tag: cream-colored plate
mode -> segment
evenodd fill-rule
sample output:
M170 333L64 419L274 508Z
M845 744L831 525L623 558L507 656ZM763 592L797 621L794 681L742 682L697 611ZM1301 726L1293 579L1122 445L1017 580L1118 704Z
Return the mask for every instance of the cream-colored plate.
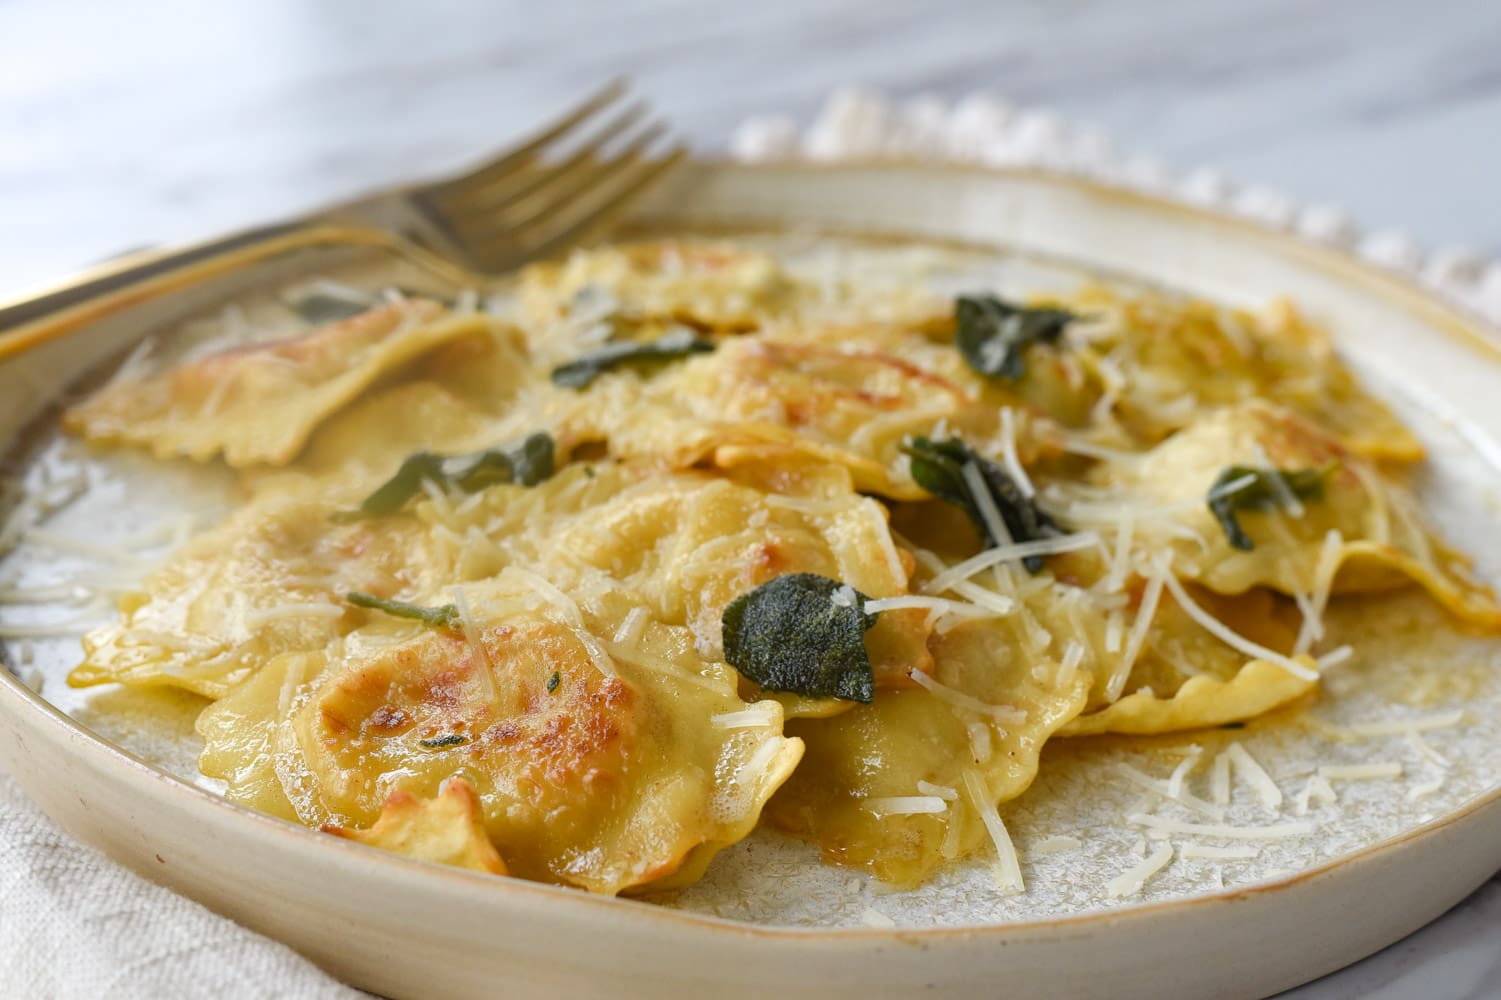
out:
M63 826L124 863L302 951L351 983L396 996L567 995L858 997L916 993L1108 996L1261 996L1326 973L1396 940L1452 905L1501 866L1501 672L1452 642L1437 655L1475 660L1459 685L1424 686L1436 670L1358 662L1330 679L1333 696L1311 711L1333 723L1463 709L1465 726L1430 738L1450 760L1442 785L1418 797L1437 765L1392 740L1330 745L1290 718L1234 736L1196 736L1207 747L1243 737L1292 795L1308 778L1300 764L1402 759L1405 780L1341 789L1344 802L1308 813L1315 835L1267 846L1254 862L1194 865L1182 858L1131 900L1111 900L1101 886L1138 860L1140 831L1122 822L1134 796L1100 777L1119 758L1151 766L1162 744L1066 746L1046 760L1040 785L1007 811L1033 889L1024 897L999 897L978 864L961 867L918 893L882 894L849 873L818 867L809 850L763 834L718 861L703 884L663 904L618 900L418 864L235 808L185 779L185 733L159 721L140 725L60 689L50 668L42 697L0 670L0 761ZM1501 354L1478 325L1417 289L1338 254L1243 223L1054 176L905 166L814 168L693 164L639 209L637 222L655 228L772 228L880 234L992 247L1000 285L1027 286L1047 275L1111 274L1244 305L1291 293L1420 430L1436 457L1420 488L1444 527L1496 578L1495 517L1501 411L1489 403L1501 386ZM268 284L339 266L340 252L310 248L132 308L0 366L0 436L15 436L59 387L150 331ZM113 516L170 503L177 470L157 471L157 493L122 487L117 467L55 531L91 533ZM1049 835L1078 835L1084 843L1056 854L1028 850ZM1236 801L1231 814L1240 824L1271 823L1254 801Z

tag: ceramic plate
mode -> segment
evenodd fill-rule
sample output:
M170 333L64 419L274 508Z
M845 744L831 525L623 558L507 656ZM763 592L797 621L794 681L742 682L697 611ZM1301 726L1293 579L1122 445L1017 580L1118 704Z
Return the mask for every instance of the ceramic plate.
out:
M982 858L950 869L919 891L890 892L851 872L819 865L814 848L761 832L719 857L701 884L651 901L613 899L406 861L225 804L193 768L196 701L186 696L72 692L62 684L78 640L40 635L65 612L42 603L0 606L9 673L0 672L0 761L67 830L141 872L289 944L351 983L394 996L507 994L862 997L919 991L1075 996L1262 995L1311 979L1383 947L1447 909L1501 866L1501 667L1493 641L1421 633L1330 670L1320 699L1237 731L1188 734L1173 739L1060 741L1049 746L1037 785L1002 811L1024 861L1025 895L1001 895ZM1332 334L1349 361L1416 429L1433 456L1415 486L1446 533L1477 557L1482 576L1501 578L1501 545L1491 539L1501 488L1501 410L1486 404L1501 385L1501 354L1480 326L1417 288L1335 252L1241 222L1055 175L912 166L750 167L690 164L639 208L631 225L654 232L724 231L769 246L810 275L860 270L863 281L909 281L1022 293L1098 281L1149 286L1253 306L1287 293ZM0 587L44 588L91 573L131 577L177 540L162 518L190 526L228 502L227 476L120 455L96 458L52 437L46 408L62 390L152 332L196 329L193 317L224 317L226 303L249 308L291 280L401 270L409 282L438 281L419 262L316 241L100 318L76 333L0 362L0 434L11 439L7 471L21 472L26 497L80 495L47 519L42 538L0 558ZM1285 796L1276 808L1238 782L1226 823L1294 830L1247 847L1243 838L1155 830L1129 818L1150 811L1178 824L1196 822L1122 776L1121 764L1164 778L1186 756L1207 760L1232 741L1252 751ZM1379 762L1395 777L1339 785L1337 802L1307 794L1318 767ZM1176 845L1173 862L1124 899L1108 887L1164 842ZM1221 849L1217 857L1182 849L1188 841ZM1406 613L1390 601L1364 613Z

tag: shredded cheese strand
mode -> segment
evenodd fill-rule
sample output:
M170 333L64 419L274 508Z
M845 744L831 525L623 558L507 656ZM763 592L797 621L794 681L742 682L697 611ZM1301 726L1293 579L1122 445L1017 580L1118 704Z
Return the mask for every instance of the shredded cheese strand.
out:
M966 769L963 773L964 784L972 805L981 818L997 852L996 880L1002 889L1009 894L1019 894L1026 890L1018 858L1009 834L990 795L981 775L972 769Z
M1011 407L1005 406L1000 409L1002 457L1003 465L1024 497L1028 499L1032 498L1036 492L1031 480L1019 459L1016 446L1014 413Z
M1232 743L1226 747L1225 753L1236 772L1245 778L1267 808L1273 810L1279 809L1283 801L1283 794L1269 774L1255 758L1239 743Z
M864 798L861 803L861 807L873 813L879 818L897 815L933 814L945 812L948 806L947 801L941 797L928 795L917 796L893 796Z
M928 674L920 670L913 670L908 675L914 682L941 700L955 707L992 718L1003 724L1019 725L1026 722L1027 712L1014 706L989 704L981 701L963 692L943 684Z
M990 567L1003 562L1016 561L1032 556L1061 554L1101 545L1100 536L1091 530L1074 534L991 547L942 571L924 584L922 589L929 593L940 593Z
M1178 580L1168 573L1164 578L1166 587L1185 612L1199 624L1226 644L1249 656L1276 664L1299 678L1314 681L1320 677L1317 672L1290 658L1258 644L1235 632L1195 603Z
M1205 824L1182 822L1148 814L1134 813L1127 817L1128 822L1168 834L1197 835L1230 839L1281 839L1308 835L1314 832L1314 824L1307 822L1291 822L1261 826L1234 826L1222 824Z
M1116 898L1122 898L1138 894L1149 879L1168 865L1174 857L1174 847L1170 844L1163 844L1139 863L1106 883L1105 887L1108 894Z

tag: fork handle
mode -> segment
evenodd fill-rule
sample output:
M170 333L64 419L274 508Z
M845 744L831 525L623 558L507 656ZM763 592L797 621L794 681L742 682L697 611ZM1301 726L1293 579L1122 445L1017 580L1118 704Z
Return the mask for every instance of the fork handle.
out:
M53 288L0 307L0 359L75 326L132 303L148 299L178 287L189 269L284 237L312 227L307 222L299 221L262 226L186 247L151 249L134 252L99 265Z

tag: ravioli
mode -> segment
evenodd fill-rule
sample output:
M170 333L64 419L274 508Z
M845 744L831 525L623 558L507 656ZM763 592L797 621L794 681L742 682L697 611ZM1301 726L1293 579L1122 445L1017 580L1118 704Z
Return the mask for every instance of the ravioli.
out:
M1166 733L1245 721L1307 695L1318 687L1317 662L1307 654L1292 655L1301 628L1297 609L1286 599L1262 589L1227 597L1193 587L1186 588L1193 601L1234 633L1277 654L1291 658L1304 669L1298 674L1282 663L1252 657L1205 630L1169 593L1162 594L1137 653L1127 663L1128 649L1110 653L1107 632L1097 617L1086 618L1084 665L1093 669L1094 679L1085 713L1065 726L1059 735L1070 736L1109 732L1141 735ZM1141 585L1137 585L1130 621L1141 611Z
M226 522L198 536L119 602L121 619L84 636L85 660L69 674L68 684L79 687L115 682L136 686L171 686L218 698L279 653L317 649L354 626L360 617L341 602L345 592L362 591L388 597L408 595L445 577L449 570L417 521L410 519L334 524L328 514L337 507L322 496L271 491L232 514Z
M423 800L399 790L389 795L376 822L364 831L326 823L322 831L353 841L425 861L499 875L508 874L504 862L489 840L484 830L479 799L472 786L461 776L449 780L434 798Z
M790 720L786 731L807 743L806 760L767 806L768 819L781 830L817 843L824 862L862 869L899 886L915 886L941 866L973 853L987 838L981 811L1022 794L1037 774L1039 753L1046 740L1081 712L1090 683L1089 674L1066 668L1050 655L1031 656L1013 621L965 623L932 638L933 678L949 693L947 700L925 687L878 691L874 701L828 719ZM906 812L913 797L943 806L939 812Z
M720 622L724 607L741 594L785 573L811 572L836 578L875 598L905 595L911 567L891 540L884 507L855 493L843 468L810 463L796 454L763 451L745 455L725 476L693 471L665 474L648 465L603 465L572 469L538 488L496 487L466 514L453 515L428 504L418 511L452 539L495 538L507 562L540 567L554 580L567 581L583 568L605 572L632 588L665 623L688 626L700 651L720 657ZM895 683L929 662L923 612L907 610L883 615L867 638L879 683ZM457 559L469 546L460 541Z
M631 642L611 639L640 598L597 577L574 597L547 591L527 572L510 570L466 589L467 617L462 631L374 626L325 651L281 656L248 684L206 710L198 725L206 743L201 768L228 783L227 797L313 825L376 826L392 793L430 799L457 774L474 786L488 838L512 874L608 894L666 887L698 877L715 852L749 833L765 801L802 756L801 741L781 735L781 708L773 701L746 704L736 693L734 675L722 662L700 659L686 630L650 619ZM451 837L468 819L455 815L440 836Z
M1292 600L1261 587L1236 595L1220 595L1188 582L1184 594L1202 611L1245 642L1297 661L1295 669L1272 661L1260 661L1205 629L1159 581L1155 586L1128 566L1125 577L1113 585L1109 577L1112 567L1095 546L1051 556L1045 569L1029 581L1018 580L1014 569L1004 569L1001 586L982 570L944 592L944 599L961 601L955 615L966 614L964 599L1008 602L1014 609L1008 613L1020 649L1068 661L1091 678L1083 715L1062 729L1060 736L1098 732L1161 733L1245 720L1303 695L1317 687L1316 661L1305 654L1292 656L1304 627L1300 611ZM920 591L932 592L933 570L960 559L977 544L974 531L957 513L923 504L899 506L896 519L919 542L943 554L919 550L923 565L914 582ZM1263 667L1275 667L1280 677Z
M1327 428L1348 451L1380 461L1413 462L1424 457L1421 444L1384 404L1363 390L1336 354L1326 335L1304 321L1290 302L1278 301L1260 314L1164 297L1126 297L1097 286L1063 302L1087 321L1070 330L1070 349L1062 352L1043 347L1030 351L1029 374L1019 391L1072 427L1087 424L1080 402L1088 401L1090 418L1109 416L1094 432L1109 434L1113 423L1133 444L1150 446L1218 410L1254 398L1275 402Z
M1114 733L1134 735L1155 735L1242 722L1297 700L1315 689L1316 684L1289 672L1283 665L1264 660L1251 660L1226 679L1206 674L1191 677L1170 695L1161 695L1149 688L1127 694L1099 710L1075 719L1060 731L1061 737Z
M386 374L443 345L460 338L487 335L487 321L476 316L442 318L442 306L427 300L412 300L384 305L294 338L239 347L188 362L145 379L112 384L65 414L64 426L95 443L141 445L160 458L184 456L203 463L221 454L230 466L284 465L295 457L318 425Z
M656 457L678 467L737 453L737 449L773 446L848 468L857 489L899 499L914 499L927 495L908 476L900 445L912 435L928 435L943 427L983 441L996 436L999 422L998 398L987 398L971 376L941 374L908 357L918 350L923 361L940 350L918 335L907 335L903 353L857 343L841 345L749 338L721 342L714 352L678 363L656 377L644 380L631 373L616 376L560 423L571 439L605 441L612 454L625 458Z
M1303 597L1322 590L1344 593L1377 591L1417 583L1460 618L1488 628L1501 627L1501 612L1491 591L1471 576L1466 561L1429 533L1405 492L1306 418L1263 402L1251 402L1212 414L1175 434L1142 457L1101 463L1090 476L1101 493L1055 507L1059 517L1077 524L1114 525L1129 517L1138 548L1172 553L1173 573L1220 593L1235 594L1260 585ZM1236 516L1254 544L1248 552L1235 547L1209 508L1206 499L1219 474L1229 466L1284 470L1323 470L1321 497L1299 504L1299 509L1241 510Z
M519 295L524 317L533 328L543 328L581 309L603 318L621 314L630 319L673 320L712 330L738 331L756 328L767 314L776 312L789 301L794 286L772 256L727 244L690 241L658 241L575 252L563 263L542 263L527 268L521 275Z
M236 467L247 499L225 522L197 536L121 601L119 621L89 634L69 683L180 687L212 700L199 716L202 774L223 782L230 801L418 860L616 895L669 891L700 878L716 853L764 824L814 845L823 859L907 888L966 858L994 856L1001 891L1021 891L1021 875L998 810L1032 786L1049 739L1110 734L1150 736L1243 722L1306 699L1346 650L1322 617L1404 589L1469 626L1501 632L1501 602L1424 522L1404 476L1423 457L1420 441L1352 375L1324 335L1283 302L1258 314L1161 296L1090 289L1034 307L952 301L930 277L886 283L718 240L667 240L579 251L485 290L485 313L457 314L419 298L384 306L290 340L250 344L106 388L67 414L66 428L90 440Z

